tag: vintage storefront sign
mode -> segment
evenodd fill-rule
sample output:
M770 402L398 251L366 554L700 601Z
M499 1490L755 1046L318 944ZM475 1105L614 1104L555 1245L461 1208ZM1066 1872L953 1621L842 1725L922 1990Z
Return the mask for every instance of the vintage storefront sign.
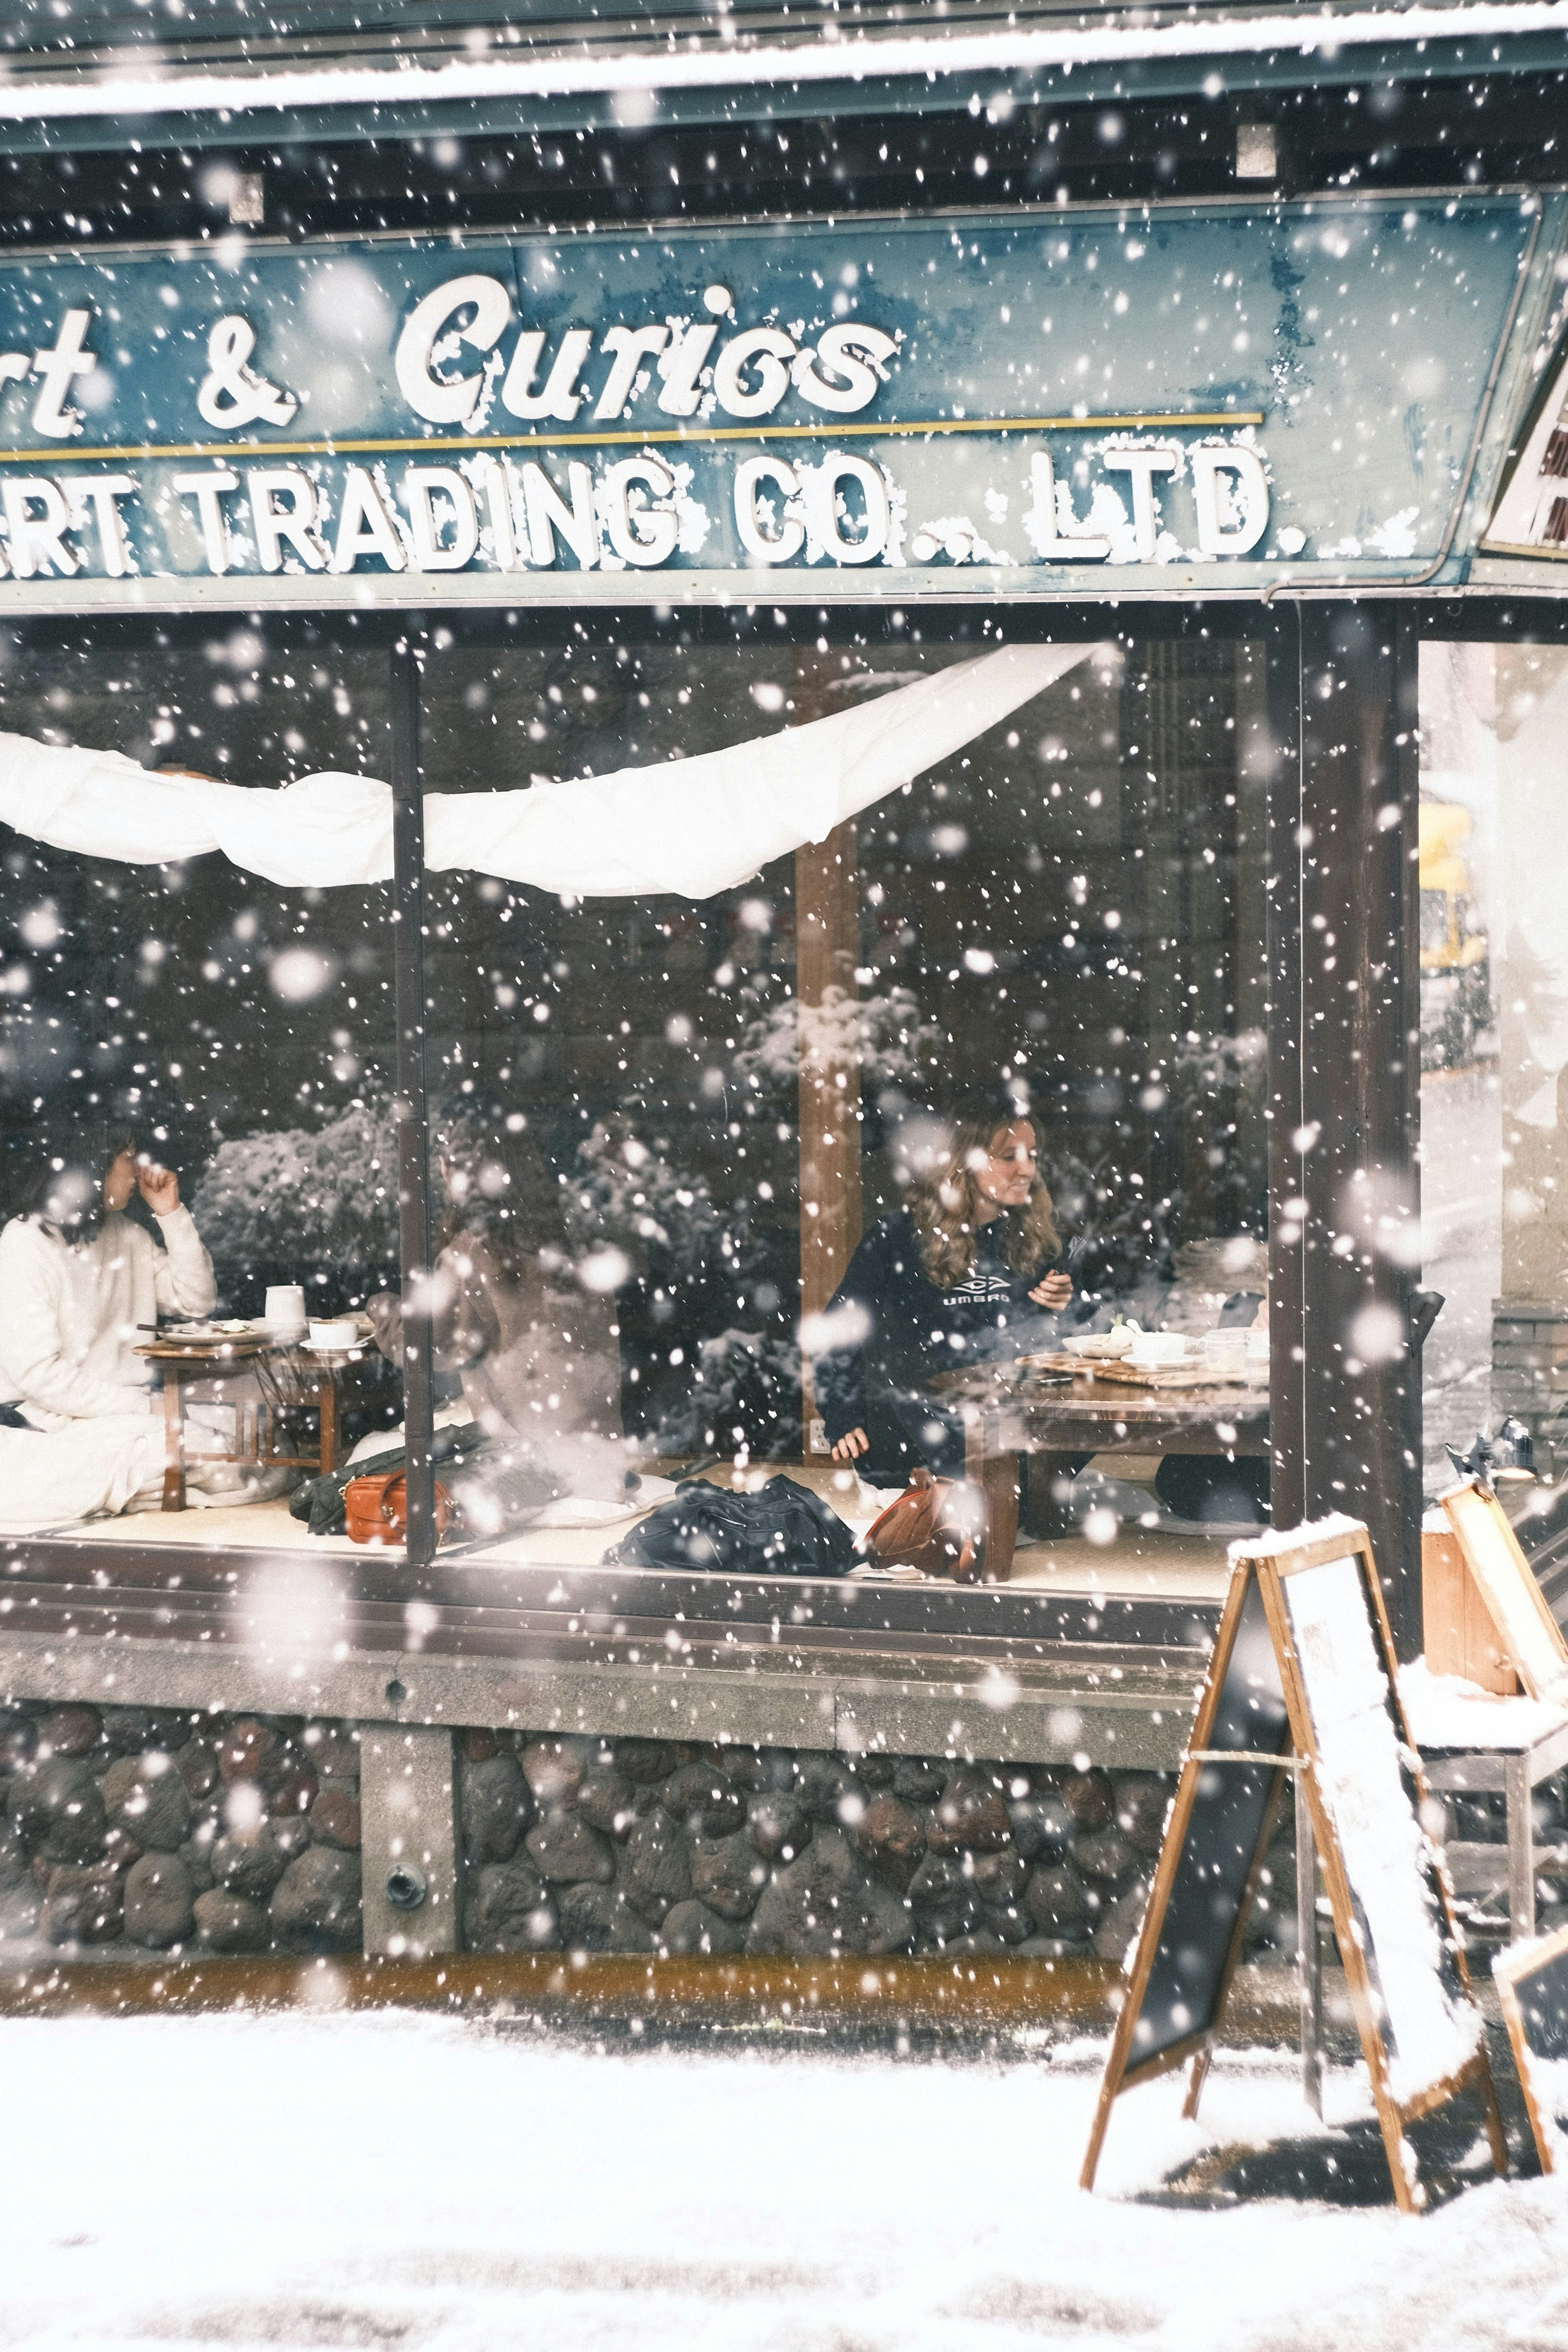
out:
M290 245L247 241L0 261L0 602L16 610L141 603L274 606L557 598L606 602L967 593L1253 593L1298 582L1394 584L1455 575L1467 552L1458 526L1505 440L1516 350L1544 301L1564 203L1487 192L1460 199L1378 198L957 215L893 223Z

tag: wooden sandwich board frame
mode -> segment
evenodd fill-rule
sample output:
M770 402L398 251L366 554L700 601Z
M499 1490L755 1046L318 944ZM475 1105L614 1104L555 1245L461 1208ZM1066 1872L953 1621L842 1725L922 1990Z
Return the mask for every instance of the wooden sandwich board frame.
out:
M1568 1643L1547 1604L1509 1520L1495 1495L1470 1478L1437 1498L1461 1550L1469 1576L1490 1617L1503 1654L1531 1699L1568 1704ZM1531 1654L1526 1656L1521 1634L1534 1638Z
M1500 1953L1493 1962L1493 1974L1534 2141L1543 2173L1551 2174L1556 2168L1554 2150L1556 2138L1539 2105L1533 2074L1533 2061L1519 1988L1538 1972L1568 1958L1568 1927L1563 1927L1549 1936Z
M1347 1523L1336 1533L1308 1536L1299 1544L1236 1554L1222 1619L1181 1774L1108 2061L1080 2179L1086 2191L1093 2186L1113 2103L1121 2092L1192 2061L1184 2116L1196 2116L1285 1781L1300 1775L1398 2206L1405 2213L1422 2210L1426 2198L1418 2179L1406 2172L1405 2126L1468 2089L1478 2094L1495 2172L1507 2174L1507 2145L1483 2040L1462 2067L1402 2103L1395 2096L1349 1878L1335 1827L1320 1789L1316 1733L1285 1600L1284 1581L1293 1574L1351 1557L1358 1560L1389 1685L1389 1696L1418 1810L1427 1794L1399 1695L1392 1633L1365 1526ZM1229 1941L1212 2020L1144 2060L1131 2058L1133 2039L1205 1772L1213 1767L1271 1768L1275 1775ZM1257 1583L1282 1686L1290 1746L1278 1755L1213 1748L1213 1735L1248 1591ZM1476 2005L1445 1874L1433 1857L1429 1874L1463 1996ZM1313 1919L1300 1922L1302 1937L1318 1932Z

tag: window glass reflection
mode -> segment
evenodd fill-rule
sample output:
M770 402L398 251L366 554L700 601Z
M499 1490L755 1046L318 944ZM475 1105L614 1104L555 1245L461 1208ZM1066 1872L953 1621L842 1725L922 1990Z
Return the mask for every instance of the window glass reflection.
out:
M791 1465L859 1521L920 1463L962 1475L966 1404L950 1376L1089 1338L1163 1330L1173 1358L1256 1391L1265 1380L1266 1174L1262 664L1246 643L1196 641L1090 652L1045 692L852 820L715 898L572 901L480 876L431 877L432 1084L437 1138L508 1126L528 1138L565 1276L552 1307L564 1337L577 1299L612 1303L622 1425L639 1464ZM870 701L970 652L953 645L829 647L577 640L560 647L444 647L427 667L424 753L428 787L446 793L663 765ZM1031 1478L1023 1546L1160 1535L1255 1524L1268 1508L1262 1444L1193 1451L1156 1434L1143 1454L1066 1444ZM1019 1197L990 1198L984 1169L1017 1160ZM447 1181L442 1215L462 1217Z

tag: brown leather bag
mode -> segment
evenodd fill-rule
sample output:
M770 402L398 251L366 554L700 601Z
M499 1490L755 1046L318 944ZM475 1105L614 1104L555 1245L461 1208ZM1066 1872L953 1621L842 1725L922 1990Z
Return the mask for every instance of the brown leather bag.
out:
M354 1543L379 1545L401 1545L405 1541L407 1529L406 1479L403 1472L351 1478L344 1491L345 1529ZM444 1538L452 1522L453 1506L448 1491L437 1481L435 1486L435 1512L437 1544Z
M937 1477L926 1467L914 1470L909 1488L883 1511L867 1531L862 1542L868 1557L881 1566L913 1566L924 1576L963 1582L976 1581L982 1570L983 1549L973 1493L954 1481Z

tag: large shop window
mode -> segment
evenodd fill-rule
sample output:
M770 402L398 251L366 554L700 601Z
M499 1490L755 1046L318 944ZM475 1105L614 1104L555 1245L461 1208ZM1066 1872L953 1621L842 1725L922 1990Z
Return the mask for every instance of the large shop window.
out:
M454 1418L528 1392L531 1429L563 1476L600 1492L631 1444L645 1469L718 1460L705 1476L757 1486L779 1471L807 1485L858 1532L921 1463L962 1478L976 1411L1007 1451L1006 1406L1022 1401L1031 1445L1012 1581L1081 1589L1217 1591L1218 1538L1267 1516L1264 781L1262 658L1247 642L1196 639L1085 647L1053 684L849 820L714 895L574 899L469 875L431 877L429 908L440 1372ZM448 646L425 671L423 750L427 790L482 793L530 772L557 779L637 768L655 791L662 766L878 701L973 654L973 646L620 642L581 635L551 649ZM1070 1350L1139 1348L1134 1324L1184 1359L1154 1388L1099 1377L1090 1429ZM480 1327L495 1335L483 1362L465 1356ZM1192 1392L1198 1379L1224 1383L1222 1405ZM603 822L585 780L582 823ZM798 783L815 781L805 736Z
M1047 1590L1213 1596L1228 1534L1267 1517L1265 738L1262 650L1241 637L1128 638L1052 649L1047 681L952 724L825 831L837 715L884 711L985 649L907 630L836 644L670 628L640 635L431 635L421 657L423 787L460 803L431 820L425 926L437 1443L468 1549L546 1566L639 1559L647 1516L686 1474L742 1492L786 1475L856 1538L919 1466L1023 1487L1011 1581ZM176 1543L316 1546L297 1490L324 1458L395 1454L403 1413L395 1139L392 891L383 883L283 888L211 854L161 867L47 849L18 830L5 836L0 1075L6 1135L0 1339L5 1524ZM90 640L12 647L0 678L4 729L250 785L391 772L387 656L292 626L115 652ZM500 878L479 852L436 860L490 822L477 799L539 779L563 788L564 856L581 890ZM739 852L742 770L688 793L685 763L780 735L800 730L773 778L773 850L754 871ZM218 1367L147 1356L176 1323L251 1322L273 1311ZM290 1286L310 1318L364 1318L337 1347L281 1344ZM96 1240L103 1170L126 1138L144 1172ZM68 1396L43 1326L64 1277L54 1355L93 1377ZM621 896L592 878L621 858L646 878ZM856 1563L834 1544L774 1567ZM120 1322L89 1330L109 1286Z
M233 1352L202 1379L138 1352L167 1337L137 1327L259 1318L276 1285L299 1286L310 1318L342 1312L397 1276L396 1184L390 1127L393 1041L390 890L281 889L212 854L165 866L62 852L12 830L0 836L0 1099L5 1227L0 1242L0 1525L40 1530L93 1521L100 1535L263 1540L282 1495L319 1450L320 1402L309 1359ZM115 652L88 635L0 641L0 729L37 741L113 750L142 763L261 787L321 771L387 772L387 659L293 634L285 647L245 625L226 625L208 642ZM367 1358L342 1390L342 1444L399 1418L395 1374ZM170 1495L188 1508L163 1512L169 1438L157 1380L178 1378L185 1475ZM122 1172L123 1213L100 1223L104 1169L127 1142L141 1158L142 1179ZM292 1467L262 1468L260 1454L298 1457Z

